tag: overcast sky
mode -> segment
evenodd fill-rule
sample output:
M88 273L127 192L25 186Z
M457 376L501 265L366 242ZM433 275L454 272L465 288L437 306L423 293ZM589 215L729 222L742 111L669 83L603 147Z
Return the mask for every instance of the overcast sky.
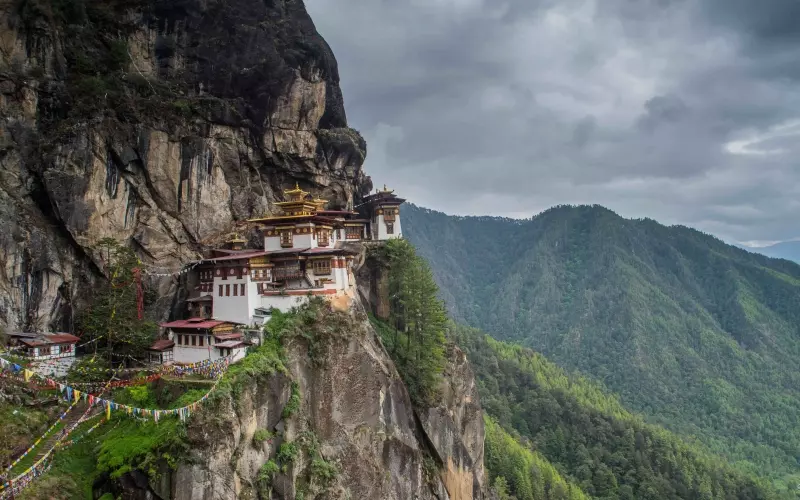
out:
M528 217L556 204L602 204L627 217L651 217L667 224L682 223L739 243L790 240L800 236L800 0L305 0L311 16L337 57L349 124L362 132L368 143L367 170L377 186L385 183L413 203L453 214L482 214Z

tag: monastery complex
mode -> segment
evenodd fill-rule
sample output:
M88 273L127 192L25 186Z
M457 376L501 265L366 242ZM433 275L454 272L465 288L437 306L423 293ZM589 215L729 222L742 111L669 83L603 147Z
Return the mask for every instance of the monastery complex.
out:
M356 211L326 209L327 200L316 199L297 185L285 192L285 201L276 203L280 211L277 215L249 220L263 236L263 248L245 249L246 241L234 233L222 248L213 249L206 259L195 262L189 282L196 283L187 299L189 319L174 321L160 325L167 331L167 338L157 341L150 349L150 361L183 363L231 356L234 361L244 356L247 342L237 330L244 327L259 327L269 320L273 310L287 311L314 296L322 296L334 302L349 304L357 292L353 270L356 243L384 241L402 236L399 208L404 201L385 187L366 197Z

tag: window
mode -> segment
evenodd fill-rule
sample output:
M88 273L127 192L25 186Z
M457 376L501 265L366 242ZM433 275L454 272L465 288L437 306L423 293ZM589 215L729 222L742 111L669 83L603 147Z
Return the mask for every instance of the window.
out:
M223 285L219 285L219 295L220 297L223 296Z
M49 346L45 347L39 347L39 356L46 356L51 354L51 351Z
M346 239L360 239L361 235L361 226L346 226L345 235Z
M238 296L238 287L235 283L233 286L233 296Z
M197 340L195 336L193 335L191 335L191 344L192 346L196 346L196 340Z
M293 236L291 230L287 230L285 231L281 231L280 236L281 247L292 247L293 241Z
M240 295L243 296L245 295L245 286L244 284L240 284Z
M176 344L178 345L182 345L182 336L180 335L175 335Z
M337 228L336 231L336 238L337 240L341 240L341 229Z
M313 271L315 275L327 275L331 274L331 261L328 259L322 259L318 260L312 260Z
M386 225L387 234L394 234L394 227L393 223L389 222L387 222Z
M198 344L201 348L204 344L204 337L202 336L200 336L198 340Z
M226 296L230 296L230 291L231 286L228 284L229 285L225 285L226 289Z

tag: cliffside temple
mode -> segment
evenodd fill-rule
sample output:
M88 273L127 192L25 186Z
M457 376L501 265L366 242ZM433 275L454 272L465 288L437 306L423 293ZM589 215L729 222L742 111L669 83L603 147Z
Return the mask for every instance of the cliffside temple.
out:
M173 345L168 347L160 340L150 348L153 360L189 362L222 356L217 348L233 352L236 361L243 355L244 345L212 344L212 332L204 332L197 337L184 331L193 322L200 325L210 322L243 327L258 327L270 319L272 310L287 311L308 301L310 297L321 296L347 308L357 293L353 265L360 243L384 241L402 236L399 208L404 201L385 187L364 198L357 210L327 210L327 200L314 197L296 183L294 187L284 191L285 201L274 203L279 208L276 215L252 219L246 221L256 227L263 240L262 248L245 248L247 241L236 233L231 233L222 247L209 250L207 257L191 263L193 267L188 282L194 284L185 302L188 319L161 324Z

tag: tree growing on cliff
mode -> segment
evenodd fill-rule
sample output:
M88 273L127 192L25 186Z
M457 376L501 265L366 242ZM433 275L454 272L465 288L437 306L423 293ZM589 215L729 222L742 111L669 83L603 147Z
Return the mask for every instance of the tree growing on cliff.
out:
M105 238L98 243L96 249L104 257L107 281L96 289L91 291L90 306L79 318L79 325L83 341L95 340L98 347L107 346L110 360L128 356L139 356L153 341L157 332L157 324L139 315L140 285L137 275L141 268L141 264L133 251L111 238Z
M447 318L444 306L437 297L438 289L430 269L425 261L417 255L413 246L405 240L395 239L387 242L381 251L389 272L390 328L381 328L383 338L415 402L424 405L432 403L436 396L441 373L444 366L444 349Z

